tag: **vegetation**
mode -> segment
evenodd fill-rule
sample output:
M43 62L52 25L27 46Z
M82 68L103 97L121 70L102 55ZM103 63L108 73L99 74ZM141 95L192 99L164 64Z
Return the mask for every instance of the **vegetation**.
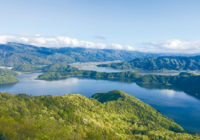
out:
M11 70L15 71L24 72L42 72L44 67L46 66L44 65L35 65L27 64L23 64L21 65L16 66Z
M5 140L13 139L17 140L36 139L42 139L46 140L51 139L73 139L80 140L84 139L88 140L93 139L99 140L130 139L153 139L158 140L175 139L179 140L186 139L198 139L198 137L187 133L183 130L183 128L171 120L161 115L159 112L148 105L133 97L121 91L116 90L106 93L99 93L92 96L92 98L87 98L78 94L70 94L62 96L42 96L34 97L23 94L17 95L13 95L6 93L0 93L0 139Z
M70 67L72 66L65 64L67 63L56 63L58 64L49 65L43 68L43 72L65 72L68 71L66 72L73 71L78 71L78 68Z
M7 84L12 84L18 82L18 79L14 76L16 73L10 70L4 69L0 69L0 85Z
M137 58L132 60L128 62L116 63L109 64L105 64L97 65L100 67L111 67L115 69L139 69L147 71L162 70L200 70L200 56L189 57L177 56L164 56L162 57L144 58Z
M0 68L0 75L4 75L9 74L16 75L16 72L12 71L12 70Z

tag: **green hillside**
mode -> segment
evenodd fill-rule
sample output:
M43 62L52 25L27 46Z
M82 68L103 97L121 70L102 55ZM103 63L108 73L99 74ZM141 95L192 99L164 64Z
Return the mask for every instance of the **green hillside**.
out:
M0 85L6 84L10 84L18 82L18 79L14 76L16 73L10 70L0 69Z
M78 48L71 48L67 46L63 48L50 48L40 47L29 45L22 44L18 43L10 43L6 44L0 44L0 65L7 66L18 67L18 69L21 69L17 66L22 65L32 65L24 68L30 69L27 67L37 67L37 66L53 64L65 62L65 63L82 62L92 62L107 61L120 60L124 60L128 61L131 60L136 57L150 56L153 54L149 54L132 51L117 50L105 49L93 49L81 48L81 46Z
M42 96L34 97L23 94L19 95L13 95L6 93L0 93L0 139L5 140L16 139L14 140L41 139L50 140L57 139L68 139L72 140L74 139L78 140L87 139L85 140L93 139L97 140L132 139L153 139L157 140L168 139L198 139L191 135L184 132L183 128L171 120L163 116L157 111L148 105L133 97L121 91L114 90L107 93L102 93L94 94L91 99L78 94L69 94L62 96Z
M137 58L127 62L118 63L106 64L102 64L98 66L100 67L111 67L115 69L139 69L147 71L162 70L200 70L200 56L189 57L177 56L165 56L161 57L145 58Z

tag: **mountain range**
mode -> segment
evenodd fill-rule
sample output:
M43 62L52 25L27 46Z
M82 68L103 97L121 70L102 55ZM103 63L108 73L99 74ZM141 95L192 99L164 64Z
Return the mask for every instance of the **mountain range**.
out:
M119 63L105 64L98 65L101 67L111 67L115 69L138 69L146 71L150 71L167 70L200 70L200 56L198 55L196 56L164 56L152 57L138 58L132 59L134 60Z
M72 48L68 47L62 48L54 48L40 47L29 45L22 44L18 43L8 43L6 44L0 44L0 65L7 66L11 66L13 67L18 66L23 64L40 65L46 65L63 62L67 63L80 62L89 62L110 61L117 60L128 61L133 59L134 58L139 57L150 56L154 54L150 54L132 51L119 50L105 49L98 49L80 48L82 47L76 48Z

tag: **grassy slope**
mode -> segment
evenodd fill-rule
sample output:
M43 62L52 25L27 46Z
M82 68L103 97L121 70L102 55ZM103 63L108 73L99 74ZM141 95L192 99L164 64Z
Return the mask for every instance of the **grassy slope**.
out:
M10 84L18 82L18 79L14 76L15 74L16 73L10 70L0 69L0 85L6 84Z
M115 139L178 139L195 139L195 137L184 132L183 128L169 119L163 116L157 111L148 105L133 97L121 91L115 91L117 90L106 93L99 93L92 96L92 98L87 98L78 94L70 94L62 96L46 96L32 97L25 95L11 95L7 93L0 93L0 139L58 139L95 139L99 140L108 139L110 140Z
M7 75L0 75L0 85L6 84L10 84L18 82L18 80L15 76L10 74L5 74Z

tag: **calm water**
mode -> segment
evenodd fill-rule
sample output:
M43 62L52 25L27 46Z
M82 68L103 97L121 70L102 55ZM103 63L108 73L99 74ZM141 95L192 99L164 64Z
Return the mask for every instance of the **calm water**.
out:
M5 91L11 93L25 93L37 96L40 95L63 95L69 93L79 93L85 96L89 97L93 94L99 92L105 92L116 89L122 90L138 98L144 102L151 105L165 115L181 125L187 130L200 131L200 101L197 99L182 92L178 92L171 90L158 90L146 89L138 86L134 83L123 83L111 81L99 80L83 79L71 78L63 80L55 81L48 81L34 80L39 74L33 73L35 74L25 74L17 75L20 81L16 84L7 86L1 86L0 91Z

